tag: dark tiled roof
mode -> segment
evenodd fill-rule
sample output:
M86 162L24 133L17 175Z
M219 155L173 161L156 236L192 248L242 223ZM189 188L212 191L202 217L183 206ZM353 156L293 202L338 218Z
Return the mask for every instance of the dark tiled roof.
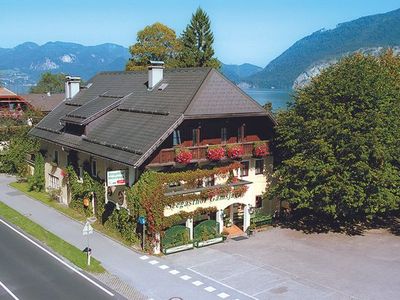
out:
M185 116L190 116L199 117L197 116L209 117L215 115L220 115L224 114L228 115L241 114L255 114L259 113L265 115L265 110L255 101L222 75L215 70L212 70L185 112Z
M183 120L186 116L191 117L202 115L223 114L240 114L244 113L265 114L261 107L216 71L207 68L165 69L163 80L150 91L147 87L148 72L106 72L98 74L90 81L91 85L88 89L83 90L71 100L63 102L38 124L35 128L31 130L31 134L40 138L81 151L129 165L140 166L145 160L173 131ZM64 124L60 124L60 120L82 124L86 124L85 136L80 136L65 132ZM163 84L164 90L158 89Z

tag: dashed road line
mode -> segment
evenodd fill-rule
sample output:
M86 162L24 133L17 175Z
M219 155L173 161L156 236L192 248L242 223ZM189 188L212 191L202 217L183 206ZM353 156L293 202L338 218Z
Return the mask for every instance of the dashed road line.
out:
M223 292L217 295L217 296L223 299L224 299L230 296L229 294Z
M149 264L154 265L159 263L159 262L155 260L151 260L150 262L149 260Z
M210 286L207 287L203 289L206 290L206 291L211 293L212 292L216 290L214 287Z
M166 265L162 265L158 267L163 270L164 270L169 268L170 267Z
M187 280L191 279L191 276L185 275L181 276L180 278L186 281Z
M197 280L197 281L192 282L193 285L198 286L203 285L203 282Z
M180 273L180 271L176 270L172 270L168 272L171 273L169 274L175 275Z
M143 256L141 256L140 259L143 260L147 260L149 257L145 255Z

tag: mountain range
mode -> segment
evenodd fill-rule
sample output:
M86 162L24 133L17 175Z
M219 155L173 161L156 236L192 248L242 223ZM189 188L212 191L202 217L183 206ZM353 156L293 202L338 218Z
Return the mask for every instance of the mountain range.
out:
M298 41L279 56L268 64L263 70L245 79L246 82L255 87L268 88L272 87L285 89L304 84L308 81L311 76L315 76L323 69L331 64L337 62L342 56L357 52L361 52L371 54L376 54L380 53L389 47L397 49L400 44L400 8L391 12L363 17L349 22L338 24L335 29L328 30L322 29Z
M246 63L239 65L222 64L221 71L224 75L237 84L244 87L289 89L307 84L311 78L319 74L323 69L336 62L343 56L356 52L377 55L389 47L393 48L396 53L400 53L400 9L386 13L368 16L337 25L334 29L327 30L322 29L297 41L289 48L263 68ZM84 46L76 43L58 42L49 42L43 45L39 45L31 42L27 42L12 48L0 48L0 82L18 92L26 92L30 86L36 83L42 73L47 71L81 76L85 81L100 71L117 70L124 70L126 63L130 56L128 49L119 45L108 43L95 46Z
M81 76L85 80L87 80L100 71L121 70L125 70L125 65L130 56L129 49L119 45L108 43L95 46L85 46L80 44L56 41L58 42L49 42L43 45L39 45L32 42L26 42L13 48L0 48L0 82L9 87L17 92L26 92L30 86L36 83L43 72L62 73ZM230 79L236 83L238 83L247 77L263 69L263 68L249 64L235 65L222 64L221 71Z

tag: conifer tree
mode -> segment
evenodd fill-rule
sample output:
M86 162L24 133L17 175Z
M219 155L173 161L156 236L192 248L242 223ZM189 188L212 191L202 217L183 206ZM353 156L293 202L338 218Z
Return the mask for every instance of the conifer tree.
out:
M214 57L214 52L213 45L214 39L208 15L200 8L198 8L184 31L181 37L183 47L180 60L183 67L209 67L220 68L220 62Z

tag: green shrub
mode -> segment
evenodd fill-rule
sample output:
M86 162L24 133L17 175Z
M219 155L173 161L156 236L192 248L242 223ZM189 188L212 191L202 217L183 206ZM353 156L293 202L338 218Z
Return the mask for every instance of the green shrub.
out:
M251 218L251 223L255 224L256 228L257 227L265 225L273 223L272 222L272 215L269 214L257 213Z
M163 237L162 236L161 243L163 248L169 248L182 245L188 244L190 241L189 232L189 228L186 227L182 225L175 225L166 230Z
M195 226L194 231L194 240L197 241L204 241L220 236L218 230L218 224L219 223L214 220L206 220Z
M28 181L29 191L35 191L39 192L44 190L45 186L45 173L44 160L43 156L39 153L38 153L35 158L34 169L34 174L28 178Z

